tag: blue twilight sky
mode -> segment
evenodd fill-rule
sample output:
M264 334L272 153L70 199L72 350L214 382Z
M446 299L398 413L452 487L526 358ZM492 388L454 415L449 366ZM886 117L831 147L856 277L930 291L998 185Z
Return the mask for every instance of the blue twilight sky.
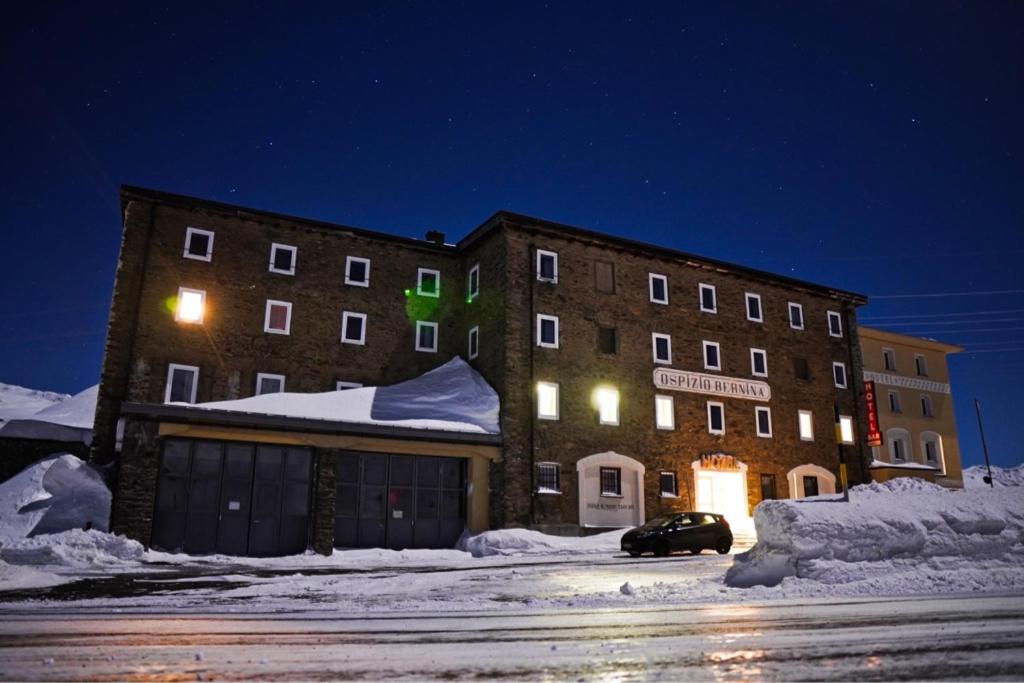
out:
M7 245L0 281L8 307L0 325L0 381L73 393L97 380L119 238L118 185L134 184L414 236L435 228L457 238L500 207L648 241L865 293L874 301L860 312L865 322L967 345L951 363L965 464L982 460L972 399L981 399L994 463L1022 461L1021 391L1024 369L1024 4L1011 2L791 3L354 3L203 3L152 7L98 3L5 3L0 15L3 91L0 225Z

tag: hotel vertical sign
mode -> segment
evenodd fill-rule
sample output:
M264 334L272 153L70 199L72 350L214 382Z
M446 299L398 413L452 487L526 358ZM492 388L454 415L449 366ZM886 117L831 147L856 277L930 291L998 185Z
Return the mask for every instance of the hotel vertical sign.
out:
M875 388L875 382L870 380L864 380L864 391L866 407L867 427L867 444L872 447L882 446L882 436L879 426L877 404Z

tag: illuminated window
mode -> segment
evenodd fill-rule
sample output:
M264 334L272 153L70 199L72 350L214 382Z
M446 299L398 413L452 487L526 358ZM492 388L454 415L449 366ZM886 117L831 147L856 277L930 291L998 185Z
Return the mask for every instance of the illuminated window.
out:
M352 256L346 257L345 276L345 284L354 286L365 287L369 287L369 282L371 262L370 259Z
M745 294L745 303L747 320L755 322L763 322L762 300L760 295L749 292Z
M557 383L545 382L537 382L537 416L540 419L553 420L559 420L559 386Z
M712 370L721 370L720 345L718 342L703 341L703 346L704 368Z
M479 264L475 264L469 271L467 279L467 296L469 301L473 301L479 294L479 278L480 268Z
M767 355L764 349L750 348L751 358L751 372L753 376L764 377L768 377L767 364Z
M479 347L479 326L473 326L468 333L468 359L477 359Z
M175 309L175 320L181 322L197 324L203 323L205 304L205 291L179 287L177 302Z
M557 283L558 279L558 254L554 252L541 250L537 250L536 255L536 266L537 280L546 282Z
M699 283L699 300L700 310L704 312L717 313L717 305L716 290L715 286L709 284Z
M804 324L803 309L801 304L793 302L788 302L789 323L791 328L799 330L804 330Z
M842 325L842 321L840 313L833 311L828 311L827 313L829 334L833 337L843 337Z
M357 388L361 388L363 384L355 382L347 381L342 381L340 380L336 382L335 390L339 391L344 390Z
M813 424L813 416L812 411L806 410L799 410L798 415L799 436L802 441L814 441Z
M266 306L264 331L268 333L287 335L290 334L290 320L292 309L292 304L288 302L273 300L267 300Z
M421 352L436 352L438 341L437 337L438 323L434 322L416 321L416 341L415 350Z
M674 397L665 395L655 395L656 419L656 426L658 429L671 430L675 429Z
M600 467L600 483L602 496L621 496L621 468Z
M186 231L185 245L183 255L184 258L208 262L212 260L212 256L214 237L214 232L191 227L188 227Z
M678 489L676 476L675 472L662 471L659 475L659 488L661 497L678 497Z
M541 462L536 465L537 487L538 493L560 493L560 467L558 463L548 462Z
M270 263L269 272L291 275L295 274L297 255L297 247L275 243L271 245Z
M603 425L619 425L619 393L617 389L606 387L601 387L596 392L596 398L599 416L599 423Z
M668 280L667 276L653 273L649 273L649 298L651 302L661 304L669 304L668 284Z
M653 359L655 363L664 364L671 364L671 339L670 335L656 333L652 333L652 347Z
M434 269L418 268L417 275L417 294L427 297L438 298L440 290L440 271Z
M772 429L770 407L759 406L755 408L755 419L756 433L758 437L768 438L772 437Z
M346 344L361 345L365 345L366 335L366 323L367 315L362 313L343 311L341 342Z
M854 432L853 417L846 415L841 415L839 424L840 428L840 436L842 444L854 444Z
M724 404L720 402L715 402L709 401L707 403L708 429L709 433L720 435L725 433L724 414Z
M537 314L537 345L541 347L550 348L559 348L559 337L558 330L559 320L557 316Z
M174 402L195 403L199 371L199 367L170 363L168 369L167 381L165 389L165 402L170 403Z
M256 395L260 395L272 393L279 393L284 391L285 379L285 375L264 373L257 373L256 386Z
M847 382L846 367L844 363L837 362L833 362L834 385L838 388L847 388Z

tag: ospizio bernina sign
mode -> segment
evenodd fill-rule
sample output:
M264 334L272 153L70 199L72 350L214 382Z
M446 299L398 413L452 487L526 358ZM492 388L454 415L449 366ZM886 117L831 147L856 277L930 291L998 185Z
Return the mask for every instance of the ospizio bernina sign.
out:
M664 368L656 368L653 374L653 380L656 388L694 393L767 402L771 397L771 389L767 383L759 381Z

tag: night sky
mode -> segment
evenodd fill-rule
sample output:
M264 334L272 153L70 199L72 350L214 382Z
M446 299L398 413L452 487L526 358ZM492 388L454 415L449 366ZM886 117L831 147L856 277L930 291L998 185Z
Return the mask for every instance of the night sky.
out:
M0 282L8 306L0 327L0 381L72 393L97 382L120 233L118 185L132 184L417 237L434 228L456 239L500 208L652 242L863 293L873 301L859 312L863 323L963 344L969 351L950 360L965 466L982 461L972 399L981 399L994 464L1022 461L1024 340L1024 4L1007 2L696 4L509 3L272 5L246 2L147 9L101 3L6 3L0 14L3 89L0 223L6 244Z

